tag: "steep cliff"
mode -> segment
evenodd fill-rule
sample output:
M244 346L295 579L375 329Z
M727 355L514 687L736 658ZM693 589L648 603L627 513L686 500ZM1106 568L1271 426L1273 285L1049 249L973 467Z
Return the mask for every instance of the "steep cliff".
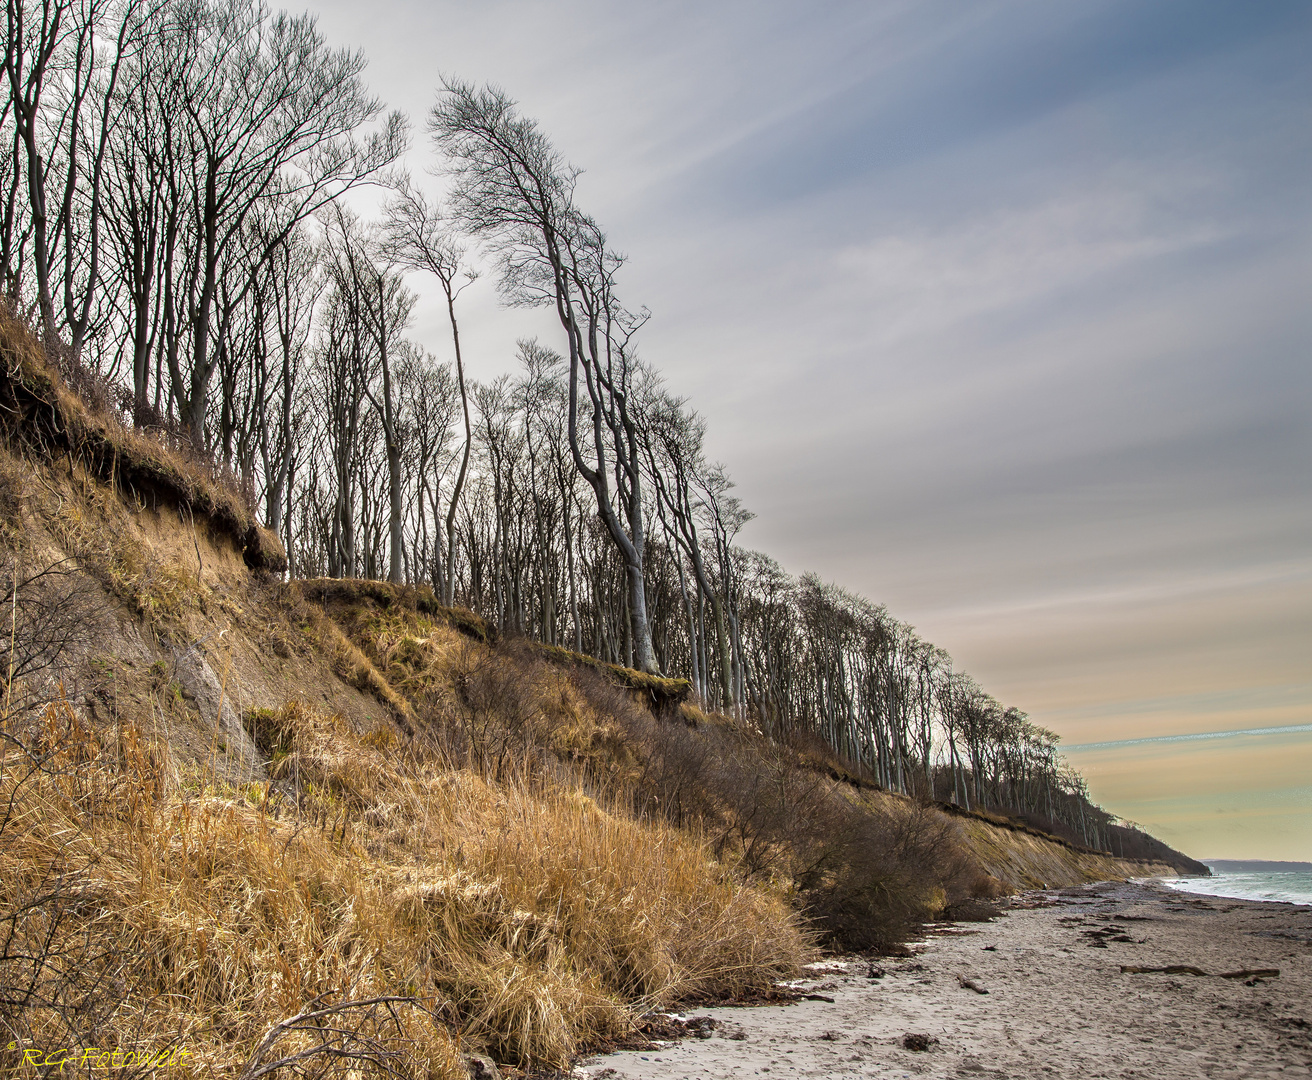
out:
M238 493L207 465L124 428L68 391L19 329L0 326L0 531L8 625L0 782L0 876L11 885L0 920L0 989L14 1039L46 1049L77 1045L186 1050L193 1070L262 1068L286 1054L352 1055L365 1071L404 1061L409 1072L462 1076L469 1049L485 1049L510 1068L564 1062L583 1045L622 1034L643 1010L681 1000L767 995L822 943L887 947L916 924L1009 889L1169 871L1074 849L1053 839L853 786L808 752L768 742L685 701L688 686L498 636L473 614L441 607L429 592L374 582L285 582L281 549ZM289 1019L320 1009L331 1024Z

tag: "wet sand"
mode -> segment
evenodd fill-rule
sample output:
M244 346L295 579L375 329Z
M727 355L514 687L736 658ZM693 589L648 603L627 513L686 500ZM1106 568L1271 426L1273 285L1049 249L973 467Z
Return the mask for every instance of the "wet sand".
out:
M707 1037L689 1039L653 1050L621 1052L581 1062L574 1075L595 1080L767 1077L1079 1078L1179 1078L1312 1076L1312 907L1191 896L1153 885L1114 883L1028 894L993 922L940 927L907 958L844 958L817 967L802 988L835 1000L803 1000L795 1005L697 1010L717 1021ZM1192 965L1209 975L1122 972L1122 966L1162 967ZM1277 977L1224 979L1218 973L1278 967ZM924 1052L903 1047L908 1033L935 1039Z

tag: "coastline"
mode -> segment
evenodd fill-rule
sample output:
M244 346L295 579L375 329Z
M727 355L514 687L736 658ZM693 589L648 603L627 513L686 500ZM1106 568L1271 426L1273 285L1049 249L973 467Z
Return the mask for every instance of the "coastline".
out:
M697 1010L691 1015L712 1017L706 1037L586 1059L573 1072L581 1080L717 1080L744 1076L984 1078L1140 1078L1146 1080L1312 1076L1312 907L1191 895L1143 881L1044 890L1012 899L1003 916L989 923L939 925L904 958L838 958L814 967L803 989L829 1000L804 1000L794 1005ZM1208 974L1133 972L1122 967L1192 967ZM1220 978L1219 974L1278 968L1279 976ZM922 1052L902 1045L908 1034L936 1039Z
M1159 883L1175 892L1221 899L1238 899L1312 906L1312 874L1304 873L1276 874L1271 873L1241 874L1222 872L1210 877L1174 877L1161 879Z

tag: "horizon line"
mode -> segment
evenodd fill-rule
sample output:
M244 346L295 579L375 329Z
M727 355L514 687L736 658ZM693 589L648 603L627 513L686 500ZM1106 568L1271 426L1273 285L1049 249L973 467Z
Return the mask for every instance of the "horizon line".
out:
M1111 748L1148 743L1192 741L1253 735L1287 734L1305 732L1312 732L1312 723L1285 726L1229 730L1148 737L1069 745L1060 747L1061 751L1085 750Z

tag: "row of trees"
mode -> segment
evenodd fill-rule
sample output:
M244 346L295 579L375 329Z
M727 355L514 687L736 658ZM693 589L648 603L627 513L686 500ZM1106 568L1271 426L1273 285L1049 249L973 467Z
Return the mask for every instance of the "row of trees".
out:
M748 519L724 468L706 458L704 421L637 354L646 312L623 304L617 286L624 260L576 199L577 172L500 90L447 81L426 124L448 182L445 206L432 203L396 166L409 141L405 122L366 93L361 54L329 48L310 17L273 14L257 0L8 0L0 178L0 270L10 304L24 311L71 374L89 370L117 385L123 418L215 459L244 485L287 547L293 573L422 582L513 632L648 671L687 675L702 699L777 738L815 736L892 788L975 804L1007 806L1067 823L1093 842L1100 826L1079 779L1061 764L1054 736L998 703L888 611L811 577L792 579L771 559L735 542ZM481 267L491 269L504 302L552 311L559 333L519 343L513 373L481 384L466 377L458 301ZM449 341L419 343L410 334L416 287L440 290L449 320ZM384 191L378 221L358 220L342 197L366 183Z

